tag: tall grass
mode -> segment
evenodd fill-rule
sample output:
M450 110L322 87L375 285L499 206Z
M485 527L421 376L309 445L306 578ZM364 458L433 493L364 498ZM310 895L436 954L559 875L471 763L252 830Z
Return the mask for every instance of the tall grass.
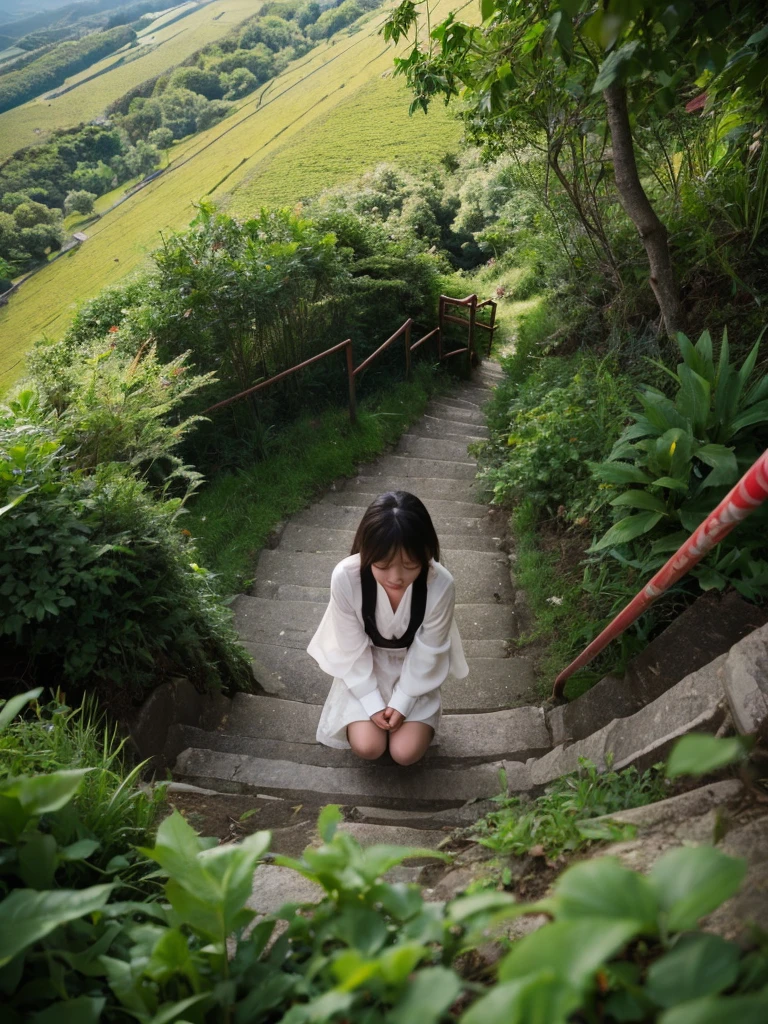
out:
M77 820L75 838L92 838L99 842L99 848L88 862L88 868L100 872L108 869L113 858L134 847L148 842L164 798L162 787L149 788L142 785L140 779L144 764L130 765L125 749L126 740L98 709L95 699L88 696L78 708L69 707L61 693L46 703L33 702L27 714L19 718L0 735L0 779L82 768L89 769L72 804ZM59 822L66 829L68 822Z

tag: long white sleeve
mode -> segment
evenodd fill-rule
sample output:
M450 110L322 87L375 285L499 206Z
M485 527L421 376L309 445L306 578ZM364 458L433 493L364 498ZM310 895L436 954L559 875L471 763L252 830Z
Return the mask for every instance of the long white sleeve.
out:
M332 574L330 603L318 628L307 649L309 653L326 673L342 680L353 695L361 704L369 717L386 707L379 690L375 675L371 643L356 612L350 583L347 575L339 564Z
M455 584L451 580L436 601L434 607L427 609L423 623L417 632L405 658L399 681L395 686L388 705L400 712L407 718L417 699L441 686L451 669L454 625ZM467 671L462 652L461 661L464 671L458 666L458 675L466 675Z

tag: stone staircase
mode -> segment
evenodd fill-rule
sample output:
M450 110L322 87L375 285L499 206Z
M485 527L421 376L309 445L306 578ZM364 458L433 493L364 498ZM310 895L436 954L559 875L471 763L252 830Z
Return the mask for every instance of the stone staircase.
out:
M253 663L257 694L214 699L189 695L196 709L176 717L153 752L163 748L178 788L193 786L209 794L247 794L273 828L273 850L293 854L313 839L317 809L330 801L345 806L346 827L363 842L414 843L414 829L422 836L419 846L436 846L452 827L470 825L493 805L486 803L506 785L509 793L536 792L587 757L600 766L645 768L664 757L675 740L689 731L717 731L729 713L741 731L768 715L768 629L765 616L733 595L713 608L700 601L642 654L623 682L608 678L573 704L545 711L534 689L532 665L526 657L512 654L507 643L518 635L523 604L510 572L504 517L482 504L467 444L487 434L481 409L502 374L497 365L487 362L452 394L432 402L421 422L401 438L397 450L362 468L359 476L338 483L324 497L282 527L276 547L262 551L252 589L235 602L236 623ZM329 749L315 743L315 729L331 681L305 652L328 601L331 569L349 551L362 512L378 493L391 489L409 489L421 497L432 514L441 542L443 560L457 580L456 615L471 672L466 680L448 680L443 689L444 714L438 739L418 766L400 767L386 757L374 764L359 761L350 751ZM177 692L156 696L143 715L150 724L164 702L176 712L185 701ZM261 866L260 882L283 876L281 868Z
M315 805L329 802L422 812L445 810L498 794L501 785L499 771L507 760L524 762L551 749L543 708L537 707L530 659L511 655L507 642L519 633L520 602L509 571L505 518L478 501L475 463L466 450L469 443L487 436L481 407L503 374L496 364L486 363L453 393L432 402L422 420L401 438L396 451L363 468L359 476L336 484L322 499L281 527L276 547L262 551L251 592L236 599L233 611L242 641L252 659L258 695L238 694L214 727L177 726L175 778L222 792L250 791ZM316 724L331 681L305 652L328 603L331 570L350 550L355 530L365 508L381 491L410 489L426 503L441 540L442 560L456 577L457 599L456 615L470 669L467 679L447 681L443 688L444 717L439 739L419 766L402 768L386 757L371 766L347 751L330 749L315 743Z

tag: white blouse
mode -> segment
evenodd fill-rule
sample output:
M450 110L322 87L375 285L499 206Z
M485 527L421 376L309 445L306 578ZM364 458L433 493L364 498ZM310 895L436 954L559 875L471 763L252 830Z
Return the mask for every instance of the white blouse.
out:
M357 553L342 560L332 572L330 603L307 650L323 670L334 677L334 686L326 703L325 716L330 701L338 705L341 694L336 682L342 682L351 699L347 708L334 708L334 731L338 733L338 724L343 719L348 723L360 718L360 707L368 718L389 706L414 720L431 721L440 710L439 689L449 673L456 678L465 678L469 672L454 615L455 583L449 571L438 562L430 561L427 580L427 600L424 618L409 649L391 650L374 646L363 625L360 557ZM413 583L407 588L397 608L393 611L387 592L377 582L376 623L381 636L387 639L402 636L410 621Z

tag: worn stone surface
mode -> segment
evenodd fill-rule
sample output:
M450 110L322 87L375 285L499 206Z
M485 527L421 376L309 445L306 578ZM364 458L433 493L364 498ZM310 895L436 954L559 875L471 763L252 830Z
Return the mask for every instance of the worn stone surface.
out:
M432 438L426 438L407 433L402 435L396 449L400 454L412 456L418 458L429 458L446 461L462 461L470 458L467 448L468 441L446 440L440 440Z
M724 718L724 703L721 673L726 656L724 655L698 671L692 673L660 697L630 717L617 719L583 739L566 746L560 745L529 766L534 785L539 786L578 768L579 757L586 757L601 769L605 767L607 754L613 754L613 768L620 769L633 764L642 770L664 757L675 740L689 731L715 731Z
M182 724L196 725L201 721L210 722L214 727L227 712L229 707L229 700L221 694L202 694L186 678L180 677L161 685L151 692L130 726L130 739L141 761L152 758L154 770L162 770L172 764L178 751L173 745L173 738L176 727Z
M409 432L412 437L420 437L432 440L450 440L467 443L485 440L488 435L487 428L482 428L476 425L468 425L468 429L462 429L461 425L453 421L431 416L424 416L420 422L409 427Z
M377 824L400 824L414 829L441 830L446 833L455 828L462 828L472 825L483 815L496 808L496 805L487 800L475 800L458 807L432 812L421 810L408 810L366 806L355 806L349 814L357 820Z
M768 718L768 624L754 631L730 649L725 665L724 686L733 722L740 733L745 734L756 733Z
M355 533L351 530L338 530L321 527L308 527L289 524L284 531L280 544L280 550L292 552L333 553L338 560L348 555L351 549ZM474 551L495 552L499 550L499 541L488 535L477 531L465 534L441 534L440 540L441 549L449 561L454 551Z
M474 501L463 501L456 499L446 500L427 498L423 501L434 521L436 517L471 518L485 518L489 514L486 506ZM362 517L362 510L366 509L380 493L379 489L369 492L363 492L354 488L346 488L341 491L329 493L321 500L320 504L340 505L346 507L357 507L361 510L358 514Z
M485 417L483 413L468 407L464 407L458 408L440 399L436 399L429 405L429 411L439 418L449 421L469 424L472 426L485 426Z
M722 596L713 591L704 595L685 611L631 663L622 682L609 677L571 703L552 710L549 717L554 744L581 738L615 718L626 717L655 699L691 672L707 664L730 649L734 644L766 622L768 612L746 603L734 591Z
M507 708L531 691L534 680L531 660L520 657L510 658L477 658L467 657L470 675L460 681L449 677L441 688L443 708L447 711L492 711ZM333 681L302 648L280 644L251 643L244 641L243 646L252 658L252 669L255 679L266 694L288 700L323 705Z
M251 643L266 643L277 640L285 646L305 650L323 616L325 609L307 601L277 601L241 594L232 604L235 615L235 624L242 638ZM456 606L455 615L463 641L478 640L504 640L517 635L514 613L500 603L486 604L460 604Z
M365 472L346 480L341 493L354 490L366 493L381 493L385 491L405 490L415 494L425 501L431 500L476 502L479 496L483 493L475 480L460 480L440 478L418 478L394 475L394 473L378 469L376 464L364 467Z
M286 903L319 903L325 894L320 887L293 870L275 865L260 864L254 874L252 895L245 906L262 915L271 915Z
M303 800L308 794L323 801L348 804L366 802L372 798L383 806L409 808L418 806L437 809L460 805L470 799L489 797L498 794L498 763L454 771L417 765L406 768L369 765L353 768L330 768L257 758L202 749L188 748L178 757L175 769L176 776L204 787L218 789L224 792L261 792Z
M456 601L460 604L487 603L511 603L513 593L506 556L491 552L454 552L447 567L456 579ZM262 550L256 572L257 583L320 588L329 587L331 574L338 560L338 555L286 552L279 550Z

